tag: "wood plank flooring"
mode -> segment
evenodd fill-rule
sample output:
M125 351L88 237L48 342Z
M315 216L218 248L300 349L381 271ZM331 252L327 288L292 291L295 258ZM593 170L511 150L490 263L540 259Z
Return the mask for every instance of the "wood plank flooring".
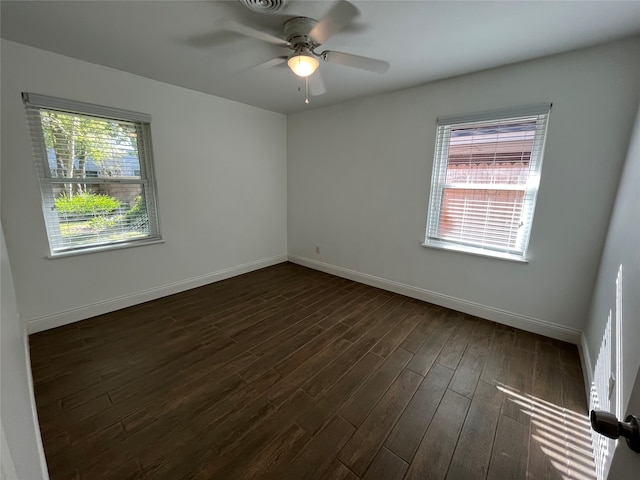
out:
M29 337L37 408L51 480L144 479L279 479L411 480L418 479L594 479L584 388L577 349L570 345L305 268L286 263Z

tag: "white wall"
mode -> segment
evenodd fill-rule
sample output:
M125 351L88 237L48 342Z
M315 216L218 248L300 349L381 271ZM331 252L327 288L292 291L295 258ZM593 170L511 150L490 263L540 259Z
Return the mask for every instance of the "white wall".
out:
M4 428L0 421L0 480L19 480L15 468L12 457L4 432Z
M224 278L228 276L286 260L286 116L3 40L2 45L2 216L8 249L11 259L20 315L33 332ZM49 260L47 239L32 151L20 94L24 91L32 92L148 113L152 116L152 134L163 244Z
M585 341L591 365L595 367L609 312L616 310L616 280L620 266L622 265L622 367L622 378L618 378L618 382L622 382L622 412L626 412L621 417L632 414L640 417L640 270L640 202L638 194L640 183L640 110L635 119L634 133L630 144L613 211L587 321L585 328ZM617 474L611 473L609 477L618 480L637 478L637 473L640 468L640 456L629 451L623 441L618 441L614 461L620 456L617 462ZM629 403L636 383L635 403Z
M0 373L0 423L2 427L1 450L2 455L0 473L9 480L15 479L36 480L49 478L46 469L33 397L31 375L28 369L28 353L26 349L26 335L24 326L21 322L18 314L11 268L5 245L4 235L0 226Z
M640 39L634 39L464 76L290 116L288 120L288 249L292 260L492 319L577 343L586 315L599 259L638 100L640 72ZM425 228L437 117L531 104L553 102L541 183L529 250L530 264L522 264L421 247Z

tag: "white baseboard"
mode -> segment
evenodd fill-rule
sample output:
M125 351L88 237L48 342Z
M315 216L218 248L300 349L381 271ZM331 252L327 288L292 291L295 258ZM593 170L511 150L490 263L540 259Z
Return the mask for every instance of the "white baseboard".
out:
M287 259L294 263L324 272L403 295L500 323L506 325L578 345L581 345L581 331L559 325L543 320L530 317L446 295L393 281L307 258L290 254Z
M43 444L38 416L33 385L34 385L32 373L30 352L30 348L26 326L23 331L23 339L26 367L28 388L29 392L30 406L32 413L33 423L34 421L33 427L35 431L35 435L40 465L42 474L42 480L50 480Z
M28 335L72 323L152 300L209 284L266 267L287 261L287 255L278 255L221 270L205 275L191 278L158 287L137 292L86 305L65 311L33 319L26 321Z

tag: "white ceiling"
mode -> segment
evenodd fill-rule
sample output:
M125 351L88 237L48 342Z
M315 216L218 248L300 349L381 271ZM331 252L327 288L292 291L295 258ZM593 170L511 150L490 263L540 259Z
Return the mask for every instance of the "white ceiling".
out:
M435 80L570 50L640 33L640 1L352 1L361 13L351 27L331 38L323 48L388 60L392 65L384 75L323 62L319 67L327 92L311 99L310 105L304 105L304 94L297 91L302 82L283 65L267 69L250 68L288 51L276 46L215 28L220 19L236 20L281 36L281 23L293 16L308 16L318 19L333 5L331 1L291 0L285 9L271 16L251 12L237 1L8 1L2 0L1 33L4 38L54 52L278 112L289 113L337 103L355 97L413 86Z

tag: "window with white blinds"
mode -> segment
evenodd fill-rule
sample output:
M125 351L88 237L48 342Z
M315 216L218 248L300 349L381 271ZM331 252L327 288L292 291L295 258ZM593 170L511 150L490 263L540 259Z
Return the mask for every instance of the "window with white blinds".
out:
M540 177L547 126L551 105L545 104L480 114L438 119L437 132L426 233L425 245L503 258L525 261Z
M23 97L36 160L36 168L40 182L44 215L52 256L137 245L160 240L151 148L150 116L138 113L24 92Z

